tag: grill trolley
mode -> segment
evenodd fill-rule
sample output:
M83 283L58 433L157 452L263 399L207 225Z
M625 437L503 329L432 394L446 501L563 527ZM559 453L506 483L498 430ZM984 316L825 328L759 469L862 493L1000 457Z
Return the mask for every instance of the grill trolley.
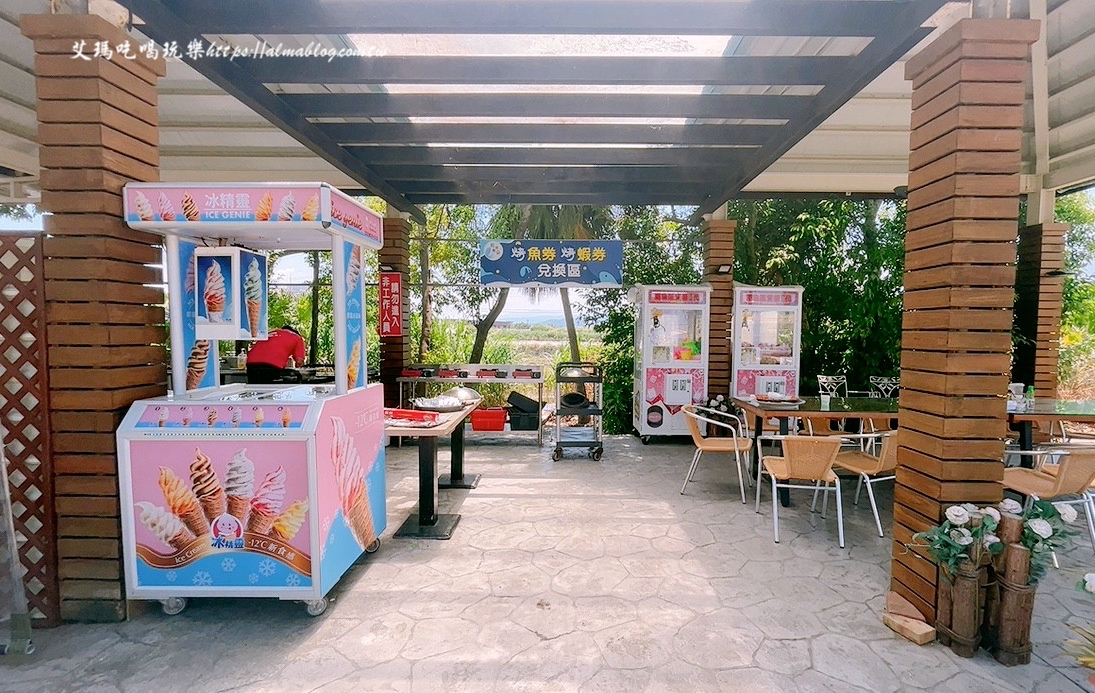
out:
M555 406L555 446L551 458L556 461L562 459L565 448L585 448L591 459L600 460L603 453L603 379L601 367L591 362L563 362L556 365ZM568 416L587 417L591 419L592 426L563 426L562 419ZM592 399L588 399L585 394L588 386L592 386Z

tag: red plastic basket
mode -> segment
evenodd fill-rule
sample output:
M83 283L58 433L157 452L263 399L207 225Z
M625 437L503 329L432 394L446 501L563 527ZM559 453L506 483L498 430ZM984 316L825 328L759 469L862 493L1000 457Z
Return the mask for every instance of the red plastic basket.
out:
M505 429L506 417L506 410L503 408L480 408L472 411L471 415L472 429L479 431L502 431Z

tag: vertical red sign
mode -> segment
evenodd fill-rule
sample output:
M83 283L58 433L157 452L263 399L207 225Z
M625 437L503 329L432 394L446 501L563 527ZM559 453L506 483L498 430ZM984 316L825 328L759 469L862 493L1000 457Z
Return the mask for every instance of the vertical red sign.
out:
M404 335L402 309L402 286L403 282L402 273L398 272L380 272L378 333L380 337L395 337Z

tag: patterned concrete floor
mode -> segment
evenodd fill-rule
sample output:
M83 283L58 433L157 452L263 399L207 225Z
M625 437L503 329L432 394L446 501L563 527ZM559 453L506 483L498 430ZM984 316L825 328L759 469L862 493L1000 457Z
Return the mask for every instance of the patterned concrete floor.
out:
M452 541L413 541L386 537L381 551L363 560L336 586L327 614L310 619L301 605L270 600L197 600L175 618L151 609L123 625L73 625L36 633L37 654L23 661L0 661L0 691L490 691L834 691L1073 692L1085 690L1087 677L1061 650L1069 622L1095 621L1095 601L1073 591L1072 583L1095 563L1086 536L1038 591L1032 665L1008 669L983 654L964 661L937 644L919 648L897 637L881 624L889 561L889 540L876 537L868 506L846 506L848 549L837 549L835 521L809 514L805 495L794 496L795 506L781 514L781 544L772 542L770 501L758 515L738 500L737 482L725 461L706 459L686 496L677 493L693 449L685 443L643 446L633 437L610 438L602 462L572 456L556 463L525 436L505 440L471 433L466 469L484 475L475 491L442 491L443 505L464 515ZM389 535L415 507L417 459L414 447L389 450Z

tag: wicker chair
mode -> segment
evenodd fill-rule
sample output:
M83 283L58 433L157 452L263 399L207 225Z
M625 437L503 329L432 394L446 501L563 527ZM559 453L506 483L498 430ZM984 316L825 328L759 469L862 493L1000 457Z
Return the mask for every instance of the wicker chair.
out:
M681 408L686 416L689 428L696 450L680 493L684 494L687 484L692 480L703 452L720 453L733 453L735 460L742 503L746 503L745 481L749 476L745 468L748 459L742 454L751 450L753 442L743 432L742 425L736 416L704 407L698 407L694 405L687 405ZM729 437L703 437L700 428L699 421L729 431ZM716 415L727 418L730 421L719 421L712 417Z
M1051 459L1060 460L1055 464L1040 464L1033 469L1013 467L1004 469L1004 488L1026 497L1028 504L1036 500L1045 500L1072 505L1080 505L1084 510L1092 544L1095 551L1095 447L1073 447L1066 450L1052 450L1036 451L1043 455L1042 460Z
M839 478L833 470L833 465L841 447L841 439L833 437L792 436L776 437L783 446L783 456L763 456L757 486L755 512L760 512L760 494L764 473L771 477L773 497L773 519L774 541L779 543L778 506L778 488L795 488L812 490L824 493L827 507L828 493L835 491L839 542L841 549L845 546L841 495ZM809 485L794 484L794 480L813 482Z
M892 433L865 434L861 436L865 443L871 442L875 444L864 445L864 450L839 452L833 466L858 475L858 481L854 501L857 506L862 488L865 483L879 537L884 536L872 484L881 481L893 480L895 476L894 472L897 465L897 449L896 434ZM878 455L867 453L866 449L879 449Z

